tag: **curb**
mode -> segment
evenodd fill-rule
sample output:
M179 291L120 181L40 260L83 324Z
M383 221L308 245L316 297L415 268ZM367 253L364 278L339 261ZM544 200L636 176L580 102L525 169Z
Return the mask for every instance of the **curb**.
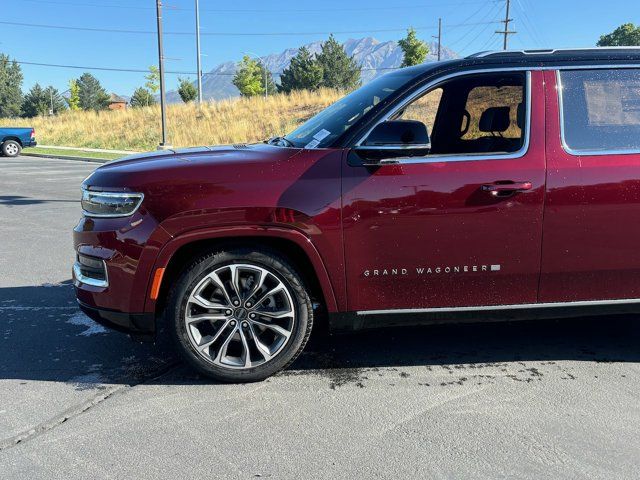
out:
M59 155L50 154L30 153L22 151L20 155L23 156L27 156L43 158L59 159L79 161L94 163L98 163L103 164L112 161L112 160L84 157L73 156Z
M138 154L136 153L143 153L138 151L120 150L102 149L96 148L76 147L72 147L49 145L44 145L38 144L37 147L64 151L67 150L80 151L100 153L109 153L127 155Z

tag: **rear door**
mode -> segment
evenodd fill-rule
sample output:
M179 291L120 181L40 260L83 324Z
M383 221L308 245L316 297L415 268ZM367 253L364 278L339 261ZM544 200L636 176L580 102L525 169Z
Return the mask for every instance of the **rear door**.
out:
M640 66L636 68L600 68L544 72L547 88L547 148L548 170L540 294L540 302L562 302L640 298Z
M424 121L432 135L432 154L419 158L399 159L397 164L368 167L351 162L345 165L343 176L343 217L349 310L365 311L535 303L537 299L540 265L545 168L544 145L544 102L542 72L517 72L526 83L526 89L514 94L514 72L470 75L436 84L422 97L401 111L400 118Z

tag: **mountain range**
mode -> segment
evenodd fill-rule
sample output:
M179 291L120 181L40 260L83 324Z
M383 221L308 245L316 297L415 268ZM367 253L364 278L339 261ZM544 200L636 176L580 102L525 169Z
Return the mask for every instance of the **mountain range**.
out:
M361 74L363 84L401 65L403 58L403 53L396 41L381 42L371 37L366 37L359 39L349 39L343 45L347 54L354 57L363 70ZM207 100L217 100L239 96L239 92L232 82L237 63L232 61L228 61L217 66L207 73L203 73L203 97ZM288 67L291 60L298 52L298 48L289 48L282 52L261 57L261 60L273 74L274 80L278 83L281 72ZM429 45L429 53L426 60L428 62L437 60L437 43L432 41ZM457 53L443 45L440 58L444 60L457 58ZM320 52L322 42L318 41L305 45L312 54ZM175 103L181 101L177 91L173 90L167 92L167 101Z

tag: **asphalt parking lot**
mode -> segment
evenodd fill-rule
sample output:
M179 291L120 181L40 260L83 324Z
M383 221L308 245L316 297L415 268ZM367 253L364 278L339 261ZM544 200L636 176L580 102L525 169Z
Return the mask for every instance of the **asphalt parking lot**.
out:
M640 324L640 317L607 317L509 324L443 326L373 332L315 340L290 369L260 384L218 385L200 377L183 365L167 346L133 344L125 335L104 330L77 310L70 281L72 258L71 231L79 215L79 184L97 165L73 161L22 157L15 159L0 158L0 479L149 478L417 478L636 479L640 470Z

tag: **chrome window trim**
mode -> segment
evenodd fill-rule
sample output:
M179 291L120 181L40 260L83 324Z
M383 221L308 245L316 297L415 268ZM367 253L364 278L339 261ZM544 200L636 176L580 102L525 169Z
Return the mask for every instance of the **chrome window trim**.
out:
M431 148L431 143L427 144L398 144L376 145L361 145L356 148L363 150L408 150L423 149L427 149Z
M596 300L585 301L559 302L528 304L520 304L481 306L451 307L441 307L408 309L396 309L376 310L356 311L358 316L389 314L431 313L446 313L482 311L515 310L542 308L581 307L604 305L619 305L640 303L640 298L632 299Z
M77 262L74 263L73 268L73 274L76 281L80 283L96 287L100 287L105 288L109 286L108 273L106 262L102 260L105 273L105 280L100 280L90 277L88 277L82 274L80 268L80 264Z
M386 114L367 131L354 145L354 149L361 148L362 144L377 125L388 120L399 111L403 109L410 103L428 91L453 78L483 73L516 72L526 72L526 84L525 95L527 112L526 116L525 137L523 145L519 151L509 153L475 154L452 154L432 155L425 157L409 157L408 161L403 158L398 162L387 162L385 163L417 164L451 162L491 160L505 160L521 158L528 152L529 147L531 123L531 70L536 69L529 67L518 67L512 68L504 67L502 68L469 70L465 70L449 74L438 78L419 89L404 99L401 103Z
M574 156L591 156L614 155L627 155L640 154L640 149L618 149L584 150L571 148L568 144L565 137L565 123L563 97L562 72L567 71L578 70L573 68L565 68L563 69L557 69L556 75L559 116L560 124L560 137L563 150L568 154ZM615 68L612 65L607 68L597 68L600 69L616 69L618 70L635 69L640 70L640 65L630 66L619 66ZM596 68L583 68L579 70L596 70Z
M86 192L109 197L132 198L140 198L134 209L129 214L96 214L85 211L87 210L82 209L83 216L94 218L123 218L132 216L140 207L144 199L144 193L118 192L113 192L93 190L82 188L82 193Z

